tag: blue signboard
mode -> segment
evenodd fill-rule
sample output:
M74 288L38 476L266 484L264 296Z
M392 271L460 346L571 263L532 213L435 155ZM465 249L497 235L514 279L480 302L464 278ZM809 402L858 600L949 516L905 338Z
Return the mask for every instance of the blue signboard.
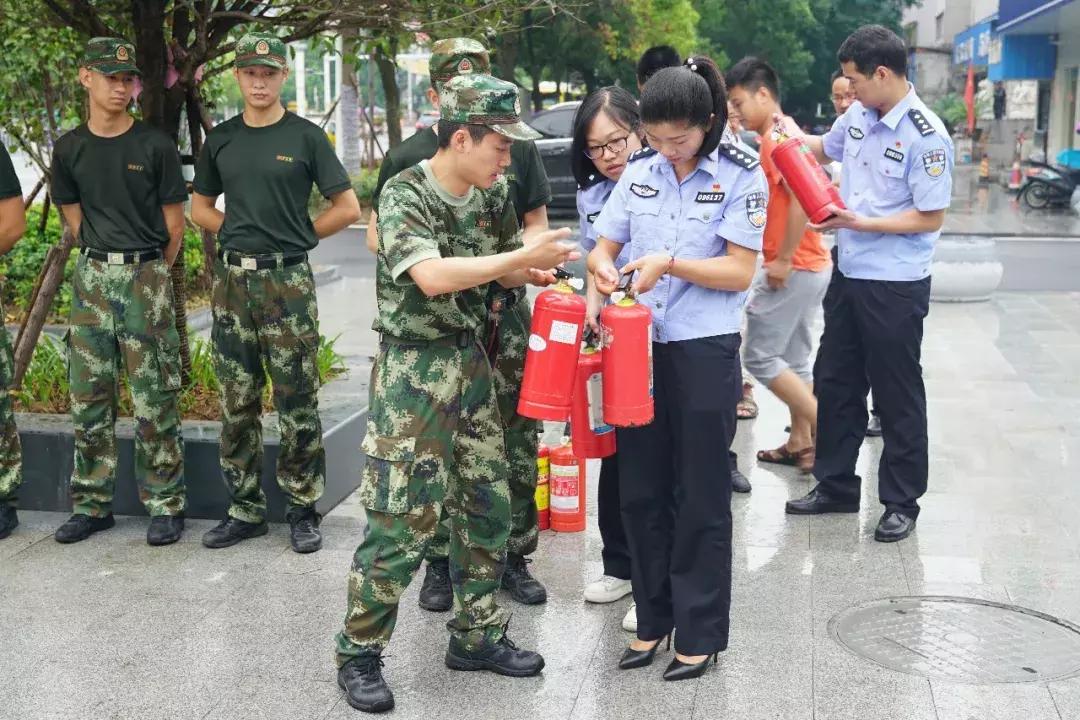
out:
M998 12L998 29L1003 31L1014 25L1020 24L1054 8L1067 4L1074 0L1000 0Z
M990 64L990 54L992 41L995 35L990 20L968 28L954 37L953 60L954 65L968 65L985 66Z

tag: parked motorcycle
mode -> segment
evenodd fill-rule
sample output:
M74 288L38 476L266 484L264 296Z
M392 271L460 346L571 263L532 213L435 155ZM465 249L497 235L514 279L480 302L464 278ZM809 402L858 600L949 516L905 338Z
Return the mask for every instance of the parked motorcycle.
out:
M1030 160L1025 163L1024 181L1018 193L1018 201L1029 208L1037 210L1053 207L1068 207L1074 192L1080 183L1080 170L1061 165L1055 165Z

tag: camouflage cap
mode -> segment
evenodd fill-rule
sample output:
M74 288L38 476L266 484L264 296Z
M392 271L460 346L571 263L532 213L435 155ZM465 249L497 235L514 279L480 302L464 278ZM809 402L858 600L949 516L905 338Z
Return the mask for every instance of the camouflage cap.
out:
M135 63L135 46L122 39L107 37L94 37L87 43L81 64L82 66L106 75L111 75L126 72L136 74L142 74Z
M509 138L516 140L535 140L543 136L522 122L520 115L520 102L516 85L485 74L468 74L457 76L448 81L440 93L440 115L442 120L455 123L484 125Z
M235 66L239 68L260 65L280 69L287 69L286 47L285 43L275 35L260 33L249 33L239 39L235 51L236 55Z
M490 73L490 61L488 52L482 44L469 38L453 38L437 41L432 47L432 52L429 62L429 74L432 86L438 91L442 90L442 85L457 75L473 73Z

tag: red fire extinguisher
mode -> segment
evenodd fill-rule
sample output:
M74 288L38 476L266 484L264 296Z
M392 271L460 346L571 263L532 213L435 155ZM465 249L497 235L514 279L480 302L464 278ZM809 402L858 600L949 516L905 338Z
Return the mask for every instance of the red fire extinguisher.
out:
M550 509L551 529L557 532L579 532L585 530L586 520L585 510L586 498L586 462L576 457L569 439L564 437L563 444L550 452Z
M538 446L537 463L537 483L535 497L538 519L538 530L546 530L550 528L550 449L541 442Z
M577 294L568 282L570 274L557 268L556 273L559 283L538 295L534 306L523 380L519 394L518 413L525 417L542 420L565 421L569 415L579 349L585 320L586 300Z
M829 205L833 205L842 209L846 207L836 187L818 162L808 145L800 138L788 138L778 127L776 131L782 141L772 151L772 160L779 172L812 223L820 223L832 216Z
M637 302L629 289L630 281L629 276L622 288L626 294L621 300L602 309L600 316L603 338L602 366L603 378L603 418L609 424L618 427L633 427L650 424L654 417L652 355L652 315L649 308Z
M594 343L592 330L586 332L586 341L579 356L571 410L571 440L575 455L581 459L607 457L615 453L616 447L614 427L603 420L603 396L602 351Z

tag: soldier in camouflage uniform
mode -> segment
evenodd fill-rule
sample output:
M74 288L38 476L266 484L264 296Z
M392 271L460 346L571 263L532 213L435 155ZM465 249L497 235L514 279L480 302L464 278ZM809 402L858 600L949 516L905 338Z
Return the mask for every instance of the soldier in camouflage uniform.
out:
M170 266L179 251L184 227L183 203L188 198L175 143L164 134L132 119L127 112L138 74L133 46L115 38L95 38L88 44L80 73L81 84L89 90L89 122L62 136L54 148L50 192L83 247L74 272L69 341L69 376L75 439L75 465L71 483L74 515L55 532L56 541L71 544L114 525L111 509L117 463L115 430L120 366L126 370L136 421L135 472L141 483L140 497L152 518L146 537L151 545L165 545L180 539L186 500L183 478L183 444L177 398L181 385L178 332L175 328Z
M529 605L546 602L546 588L529 573L526 558L536 550L538 542L537 510L535 502L538 423L515 412L524 372L524 362L531 315L524 287L505 289L492 283L488 294L489 320L485 332L485 345L498 350L492 355L495 387L504 429L504 439L510 471L508 478L511 498L512 527L508 543L507 568L501 583L515 601ZM550 187L538 149L533 141L516 141L511 148L511 163L504 174L519 226L523 226L526 237L548 227L546 206L551 200ZM434 42L429 63L431 87L427 96L438 109L438 92L445 83L460 74L490 73L489 54L483 45L469 38L452 38ZM419 606L432 611L448 611L453 604L449 573L449 519L445 512L427 554L427 570L419 596ZM383 186L392 176L436 154L438 145L437 127L419 131L389 152L382 164L373 197L377 206ZM377 252L376 222L374 216L368 230L368 247Z
M544 660L536 653L520 650L506 637L507 615L494 600L504 568L506 540L510 529L510 502L502 427L490 366L482 344L488 282L510 287L522 285L539 272L571 258L573 245L559 241L570 236L567 229L540 233L523 247L502 171L509 163L511 140L535 137L520 120L515 86L486 75L473 74L452 79L442 91L440 148L435 157L399 174L386 187L380 199L380 250L377 262L377 292L380 351L373 367L367 432L362 446L367 456L359 490L367 511L367 532L355 555L348 582L348 608L343 629L336 638L339 680L352 707L373 713L393 708L393 696L381 673L381 654L393 633L400 597L422 561L445 506L451 519L450 566L455 608L446 665L454 670L484 669L511 676L529 676L541 672Z
M214 268L212 345L222 404L221 467L233 500L226 518L202 537L205 547L222 548L268 532L265 496L260 486L262 461L262 394L269 375L281 434L276 480L287 499L291 546L298 553L314 552L321 547L320 517L314 507L324 491L325 459L317 401L317 354L319 342L315 285L306 254L319 242L360 218L359 206L349 178L321 128L285 110L279 96L287 74L286 45L274 35L248 34L237 42L235 74L245 99L244 113L218 125L209 133L196 167L192 216L196 223L218 235L219 259ZM306 207L313 184L332 204L312 222ZM226 212L215 209L216 197L224 192Z
M0 334L0 539L7 538L18 524L16 509L16 494L22 480L21 463L21 448L9 393L12 381L14 364L10 336L3 330ZM22 235L26 225L20 184L7 149L0 143L0 256L9 252ZM0 305L0 318L5 314Z

